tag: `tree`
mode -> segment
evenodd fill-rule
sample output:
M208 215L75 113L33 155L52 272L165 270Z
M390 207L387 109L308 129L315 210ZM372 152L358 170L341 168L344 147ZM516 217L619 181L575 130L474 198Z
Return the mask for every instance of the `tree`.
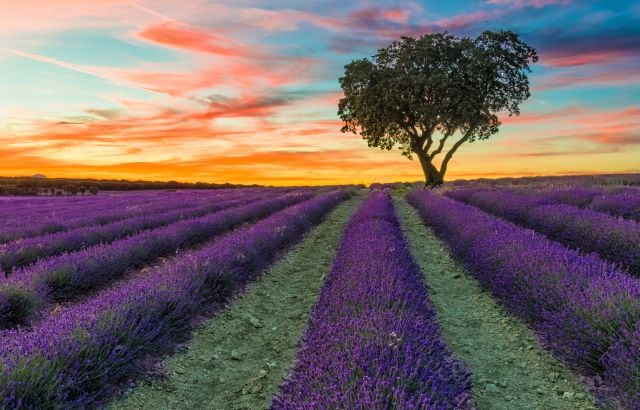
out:
M520 40L516 32L502 31L484 31L476 38L457 38L446 33L427 34L419 38L404 37L381 50L371 60L365 59L355 60L345 66L345 75L339 79L345 97L339 100L338 114L344 122L341 132L359 133L369 146L389 150L397 146L408 159L417 156L425 176L425 187L442 185L450 160L463 143L487 139L498 131L501 123L497 115L502 112L519 116L519 105L530 96L528 76L529 64L539 60L535 50ZM441 153L440 167L436 166L435 160Z

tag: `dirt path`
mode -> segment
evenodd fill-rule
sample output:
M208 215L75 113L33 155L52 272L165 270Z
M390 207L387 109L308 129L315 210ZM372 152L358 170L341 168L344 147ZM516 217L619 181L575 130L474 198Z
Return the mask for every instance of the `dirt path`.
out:
M435 306L445 339L457 357L467 364L473 373L474 399L478 409L595 409L593 398L575 376L538 344L532 331L521 321L515 318L498 306L489 293L481 289L476 280L451 258L445 246L421 221L404 199L396 198L395 202L397 211L413 253L424 273L432 301Z
M349 218L361 201L362 196L356 196L341 205L298 246L253 284L250 289L216 317L206 322L194 332L193 339L186 351L166 359L164 363L168 376L164 379L145 382L111 405L111 409L258 409L267 407L290 366L297 349L297 343L305 328L310 310L317 297L324 277L328 272L345 226Z

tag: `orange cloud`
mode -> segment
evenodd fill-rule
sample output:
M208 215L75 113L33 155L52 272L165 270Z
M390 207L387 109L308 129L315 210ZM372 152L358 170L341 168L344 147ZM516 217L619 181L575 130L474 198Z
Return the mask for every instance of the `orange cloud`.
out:
M210 102L206 111L193 113L188 116L189 119L200 120L206 120L224 117L265 117L274 113L276 109L289 103L286 99L276 98L267 98L254 95L233 99L229 98L219 99L214 99Z
M229 38L209 31L200 30L196 28L187 26L186 24L173 21L166 21L146 26L136 34L141 38L159 44L179 49L232 57L246 57L254 55L248 47Z

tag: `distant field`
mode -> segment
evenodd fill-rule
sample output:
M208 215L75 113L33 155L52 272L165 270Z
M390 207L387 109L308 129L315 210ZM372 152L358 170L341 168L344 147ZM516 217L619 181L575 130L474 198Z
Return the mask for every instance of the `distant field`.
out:
M87 197L0 197L0 408L223 408L227 409L400 408L559 409L640 408L640 211L640 175L631 175L457 181L432 192L411 184L375 184L371 190L353 186L114 192Z

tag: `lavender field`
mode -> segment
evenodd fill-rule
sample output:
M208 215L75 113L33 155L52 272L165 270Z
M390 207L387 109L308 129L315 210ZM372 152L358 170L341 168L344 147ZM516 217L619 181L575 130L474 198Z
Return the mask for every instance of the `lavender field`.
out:
M158 191L140 191L73 197L2 198L0 207L0 408L49 408L366 409L561 409L640 408L640 178L593 177L454 182L436 190L425 190L406 184L375 185L371 189L355 186Z

